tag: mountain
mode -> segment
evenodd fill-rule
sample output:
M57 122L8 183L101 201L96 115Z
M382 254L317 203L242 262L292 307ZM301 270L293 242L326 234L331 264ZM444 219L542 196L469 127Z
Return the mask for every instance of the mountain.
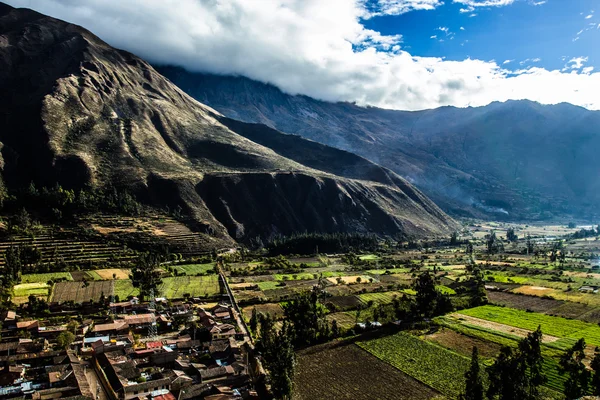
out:
M413 112L388 110L345 103L330 103L299 95L289 95L273 86L242 77L224 76L187 72L179 67L159 67L159 71L190 95L230 117L247 122L259 122L285 132L294 134L358 154L394 171L412 182L446 211L456 215L506 219L544 219L569 216L593 218L598 214L596 205L600 199L600 167L595 154L600 147L600 113L568 104L544 105L528 101L511 101L475 108L442 107L437 109Z
M25 9L16 9L0 3L0 136L4 161L2 174L8 188L24 187L31 182L46 186L57 183L70 188L82 187L126 190L156 206L182 207L202 231L208 232L222 244L279 234L302 232L360 232L387 235L444 235L456 228L456 223L418 190L398 175L359 156L295 136L281 133L266 126L235 121L190 97L157 72L150 64L132 54L113 48L83 28Z

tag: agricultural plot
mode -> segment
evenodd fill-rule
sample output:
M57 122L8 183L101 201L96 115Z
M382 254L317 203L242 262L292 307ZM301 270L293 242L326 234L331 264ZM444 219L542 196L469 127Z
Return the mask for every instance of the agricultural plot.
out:
M183 274L191 276L202 275L206 275L215 270L215 263L210 263L206 264L193 264L177 265L169 266L178 272L179 274Z
M328 308L333 308L339 310L345 310L355 308L362 305L364 303L356 296L334 296L326 299L325 303ZM329 306L333 304L333 307Z
M366 293L358 295L361 301L365 303L372 301L375 303L383 304L390 303L396 298L400 298L405 294L397 291L391 291L389 292L380 292Z
M51 280L56 280L63 279L69 281L73 280L71 273L67 272L55 272L53 273L27 274L22 275L21 279L21 283L25 284L26 283L46 283Z
M426 340L437 344L453 351L466 357L471 357L472 347L477 347L481 357L488 358L495 357L499 352L501 346L495 343L475 338L461 334L450 329L442 329L435 333L425 336Z
M363 342L356 343L361 347L377 357L422 382L432 387L447 396L457 398L464 386L464 373L468 370L470 361L469 359L435 344L421 340L416 337L406 333L398 333L394 335Z
M253 309L257 309L257 313L264 314L270 314L273 318L278 319L283 317L283 309L279 303L268 303L264 304L259 304L247 306L242 308L242 312L244 319L248 322L252 315Z
M439 396L439 393L397 369L373 356L355 345L350 344L307 349L299 354L297 370L295 378L295 387L294 400L330 399L351 400L369 400L373 399L388 400L426 400Z
M81 282L60 282L54 285L52 292L51 302L61 303L63 302L72 301L76 303L81 303L87 301L99 301L102 295L108 297L114 292L114 285L113 281L92 281L86 286Z
M30 283L23 283L13 286L13 295L16 297L27 297L31 295L47 297L50 286L45 282L34 282Z
M521 310L513 309L505 307L487 306L483 306L475 308L460 311L459 315L464 315L532 331L536 329L540 325L544 334L560 338L575 339L584 337L589 344L600 346L600 327L583 321L573 320L536 313L531 313Z
M563 304L563 302L561 301L533 296L519 295L511 293L498 291L488 291L487 293L489 301L494 304L524 310L531 310L535 312L548 312Z
M344 276L341 272L337 277L328 277L327 280L334 284L338 284L338 279L341 284L360 283L368 283L374 281L374 278L366 275L348 275Z
M94 280L110 280L117 279L115 280L129 279L129 277L131 270L129 269L109 268L111 269L102 269L90 271L87 271L88 274L92 276Z
M218 275L209 275L205 276L189 276L164 278L163 283L159 289L160 295L167 298L183 298L183 294L188 294L193 297L211 297L220 295L220 287L218 279Z
M119 280L113 281L114 293L113 291L115 297L122 301L126 299L131 296L132 297L139 296L139 289L134 287L131 280Z

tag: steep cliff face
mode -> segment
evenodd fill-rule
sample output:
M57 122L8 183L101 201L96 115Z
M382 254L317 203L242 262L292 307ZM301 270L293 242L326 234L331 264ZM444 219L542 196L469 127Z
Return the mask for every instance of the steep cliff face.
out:
M455 222L438 209L433 203L397 175L360 157L297 137L283 134L261 125L251 125L228 119L190 97L154 70L148 63L129 53L112 48L84 29L28 10L0 6L0 102L2 129L0 137L5 146L2 151L6 163L4 174L9 186L19 186L33 181L46 185L58 182L69 187L112 187L125 188L158 205L181 206L198 222L220 237L241 240L257 235L288 234L301 231L359 231L386 234L430 235L445 234L455 228Z
M191 73L176 67L160 67L159 71L192 96L229 117L248 122L258 122L288 133L295 134L363 156L407 178L446 210L456 214L492 218L538 218L572 215L592 218L598 214L596 205L600 199L600 165L596 162L594 153L600 146L600 113L567 104L547 106L528 101L512 101L475 108L442 107L437 109L414 112L387 110L344 103L329 103L302 96L289 95L272 86L241 77Z

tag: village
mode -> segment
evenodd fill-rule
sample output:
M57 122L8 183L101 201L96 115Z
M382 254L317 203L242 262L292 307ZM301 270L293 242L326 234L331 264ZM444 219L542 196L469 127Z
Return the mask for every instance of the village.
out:
M22 319L16 311L6 311L2 317L2 342L0 346L0 398L65 399L129 400L133 399L178 400L201 398L216 400L259 398L253 384L263 378L262 367L254 360L252 342L235 308L228 299L210 306L196 298L187 301L169 302L163 298L153 298L145 303L134 297L126 301L110 303L111 315L104 321L85 319L78 323L74 318L66 325L52 326L42 319ZM52 313L62 313L60 305L54 305Z

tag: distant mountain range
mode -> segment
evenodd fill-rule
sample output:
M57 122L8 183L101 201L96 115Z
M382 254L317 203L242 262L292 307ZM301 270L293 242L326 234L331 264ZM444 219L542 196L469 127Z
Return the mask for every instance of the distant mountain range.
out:
M32 181L41 187L58 183L71 188L113 188L134 192L139 198L158 206L181 207L207 235L214 238L214 246L261 237L300 232L355 232L413 236L448 235L458 225L417 189L395 173L354 154L295 136L283 134L266 126L236 121L193 99L162 76L148 63L132 54L111 47L83 28L25 9L15 9L0 2L0 139L2 146L2 175L9 188L26 187Z
M330 103L303 96L286 94L274 86L239 77L192 73L176 67L158 67L159 71L191 96L230 117L241 121L262 123L276 129L355 153L394 171L416 185L445 210L455 215L503 219L543 219L572 216L579 218L595 219L599 214L597 205L600 198L600 164L597 153L600 149L600 113L568 104L544 105L529 101L511 101L475 108L442 107L437 109L414 112L388 110L345 103Z

